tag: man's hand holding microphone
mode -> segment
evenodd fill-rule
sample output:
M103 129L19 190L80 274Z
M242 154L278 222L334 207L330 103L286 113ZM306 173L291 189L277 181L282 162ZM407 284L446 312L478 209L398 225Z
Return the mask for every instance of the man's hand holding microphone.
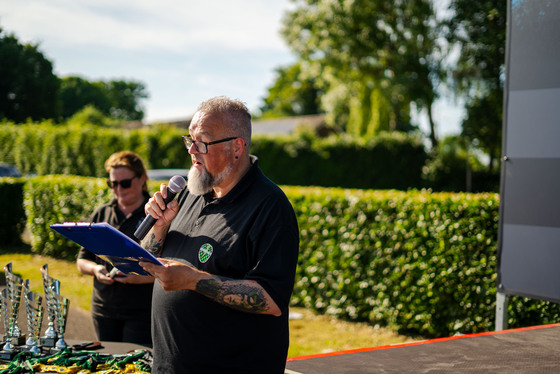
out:
M141 241L152 228L152 235L142 242L143 246L157 255L160 251L168 229L172 221L177 215L179 208L178 202L174 198L185 186L185 180L179 176L174 176L170 181L168 186L163 183L160 187L160 191L155 193L145 206L146 218L142 223L134 235ZM202 278L208 277L209 275L181 262L160 258L157 259L164 264L160 265L149 262L140 262L140 265L148 272L158 280L164 290L194 289L198 281Z
M162 183L160 187L160 191L155 193L145 206L145 211L147 215L142 223L133 235L138 239L142 241L152 227L168 227L177 214L179 206L176 200L174 200L175 196L185 188L186 183L184 178L176 175L171 178L168 185Z

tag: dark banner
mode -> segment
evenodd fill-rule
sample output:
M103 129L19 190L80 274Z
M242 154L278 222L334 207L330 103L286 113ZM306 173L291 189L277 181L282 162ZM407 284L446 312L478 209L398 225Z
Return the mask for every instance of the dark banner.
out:
M560 194L560 1L538 0L510 0L508 11L507 56L505 78L504 130L500 220L500 235L498 249L498 291L507 294L560 302Z

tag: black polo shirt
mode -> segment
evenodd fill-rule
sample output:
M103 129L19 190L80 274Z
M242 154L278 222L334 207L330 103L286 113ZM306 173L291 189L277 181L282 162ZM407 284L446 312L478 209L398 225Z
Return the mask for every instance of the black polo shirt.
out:
M146 315L150 316L153 284L125 284L116 282L111 285L103 284L93 277L94 285L91 303L92 305L92 315L108 318L124 319ZM101 206L96 209L90 218L90 222L106 222L137 242L134 233L145 217L144 206L150 197L145 191L144 196L144 203L134 211L126 216L118 208L116 198L109 203ZM81 248L77 258L82 259L86 259L105 266L108 271L112 269L111 265L86 249Z
M282 190L263 175L253 156L251 168L241 181L223 198L213 199L209 196L195 196L185 190L178 197L180 209L169 230L163 248L162 257L190 263L196 268L216 275L239 279L254 279L271 295L282 311L282 317L241 312L213 301L193 291L164 291L156 280L154 287L152 322L152 334L154 350L154 360L153 373L284 373L288 347L288 311L289 301L293 288L299 248L299 232L293 208Z

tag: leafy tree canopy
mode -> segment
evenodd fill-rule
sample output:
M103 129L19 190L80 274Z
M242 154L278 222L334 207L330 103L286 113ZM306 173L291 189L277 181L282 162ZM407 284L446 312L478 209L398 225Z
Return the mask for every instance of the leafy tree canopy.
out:
M5 119L17 122L24 122L29 119L36 121L57 117L57 104L56 99L59 86L59 80L53 73L52 63L44 57L36 45L28 44L21 44L13 34L7 34L0 27L0 119Z
M38 121L49 119L57 120L68 119L88 106L95 107L102 115L121 120L128 121L142 120L144 116L144 110L141 101L149 96L144 85L140 82L120 80L102 81L89 81L80 77L67 77L61 79L54 74L52 62L45 57L35 44L21 44L13 34L6 34L0 27L0 96L0 119L6 119L17 123L21 123L27 120Z
M447 22L448 31L447 38L452 44L458 46L460 50L460 55L456 66L452 71L456 91L465 97L466 116L463 125L463 134L482 149L490 156L489 165L491 171L501 152L504 75L506 38L507 2L500 0L483 0L474 2L465 0L452 0L449 7L451 16Z
M315 85L322 90L321 107L327 114L327 121L340 124L350 132L360 135L371 135L383 130L396 130L410 125L410 103L415 102L420 108L431 107L436 95L434 86L439 78L439 65L432 55L436 49L437 24L430 0L351 0L339 1L317 0L295 0L296 8L284 17L282 33L288 44L301 61L301 66L307 76L314 77ZM435 137L433 129L431 138L435 144Z
M66 119L69 118L80 111L88 105L96 108L102 113L108 114L111 106L109 99L106 94L103 85L96 84L80 77L72 76L61 79L61 86L59 96L60 101L62 105L61 116Z
M97 81L91 82L78 76L71 76L61 79L60 101L62 104L62 117L67 119L87 106L93 106L106 116L127 121L141 120L144 116L144 110L139 101L148 97L145 86L139 82L119 80L115 81Z
M264 100L264 104L261 108L263 118L271 117L294 116L302 115L317 114L321 112L319 100L320 91L317 86L313 77L305 76L302 71L300 62L289 66L276 68L277 78L272 87L268 88L268 95Z

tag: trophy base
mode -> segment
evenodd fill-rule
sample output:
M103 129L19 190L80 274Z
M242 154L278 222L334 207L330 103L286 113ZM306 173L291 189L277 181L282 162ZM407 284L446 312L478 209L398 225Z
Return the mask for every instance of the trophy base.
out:
M30 346L28 345L23 347L23 350L30 353L35 356L43 354L42 353L42 351L40 347L36 345L34 345Z
M54 348L58 339L57 337L41 337L40 340L40 346L50 348Z
M19 352L18 350L10 351L2 351L4 350L0 351L0 360L3 361L11 361Z
M74 350L70 347L65 348L49 347L42 346L41 349L41 354L46 355L51 355L56 354L65 349L69 349L72 351Z
M16 346L21 346L26 345L26 338L25 336L21 336L19 337L12 337L12 344L14 344Z

